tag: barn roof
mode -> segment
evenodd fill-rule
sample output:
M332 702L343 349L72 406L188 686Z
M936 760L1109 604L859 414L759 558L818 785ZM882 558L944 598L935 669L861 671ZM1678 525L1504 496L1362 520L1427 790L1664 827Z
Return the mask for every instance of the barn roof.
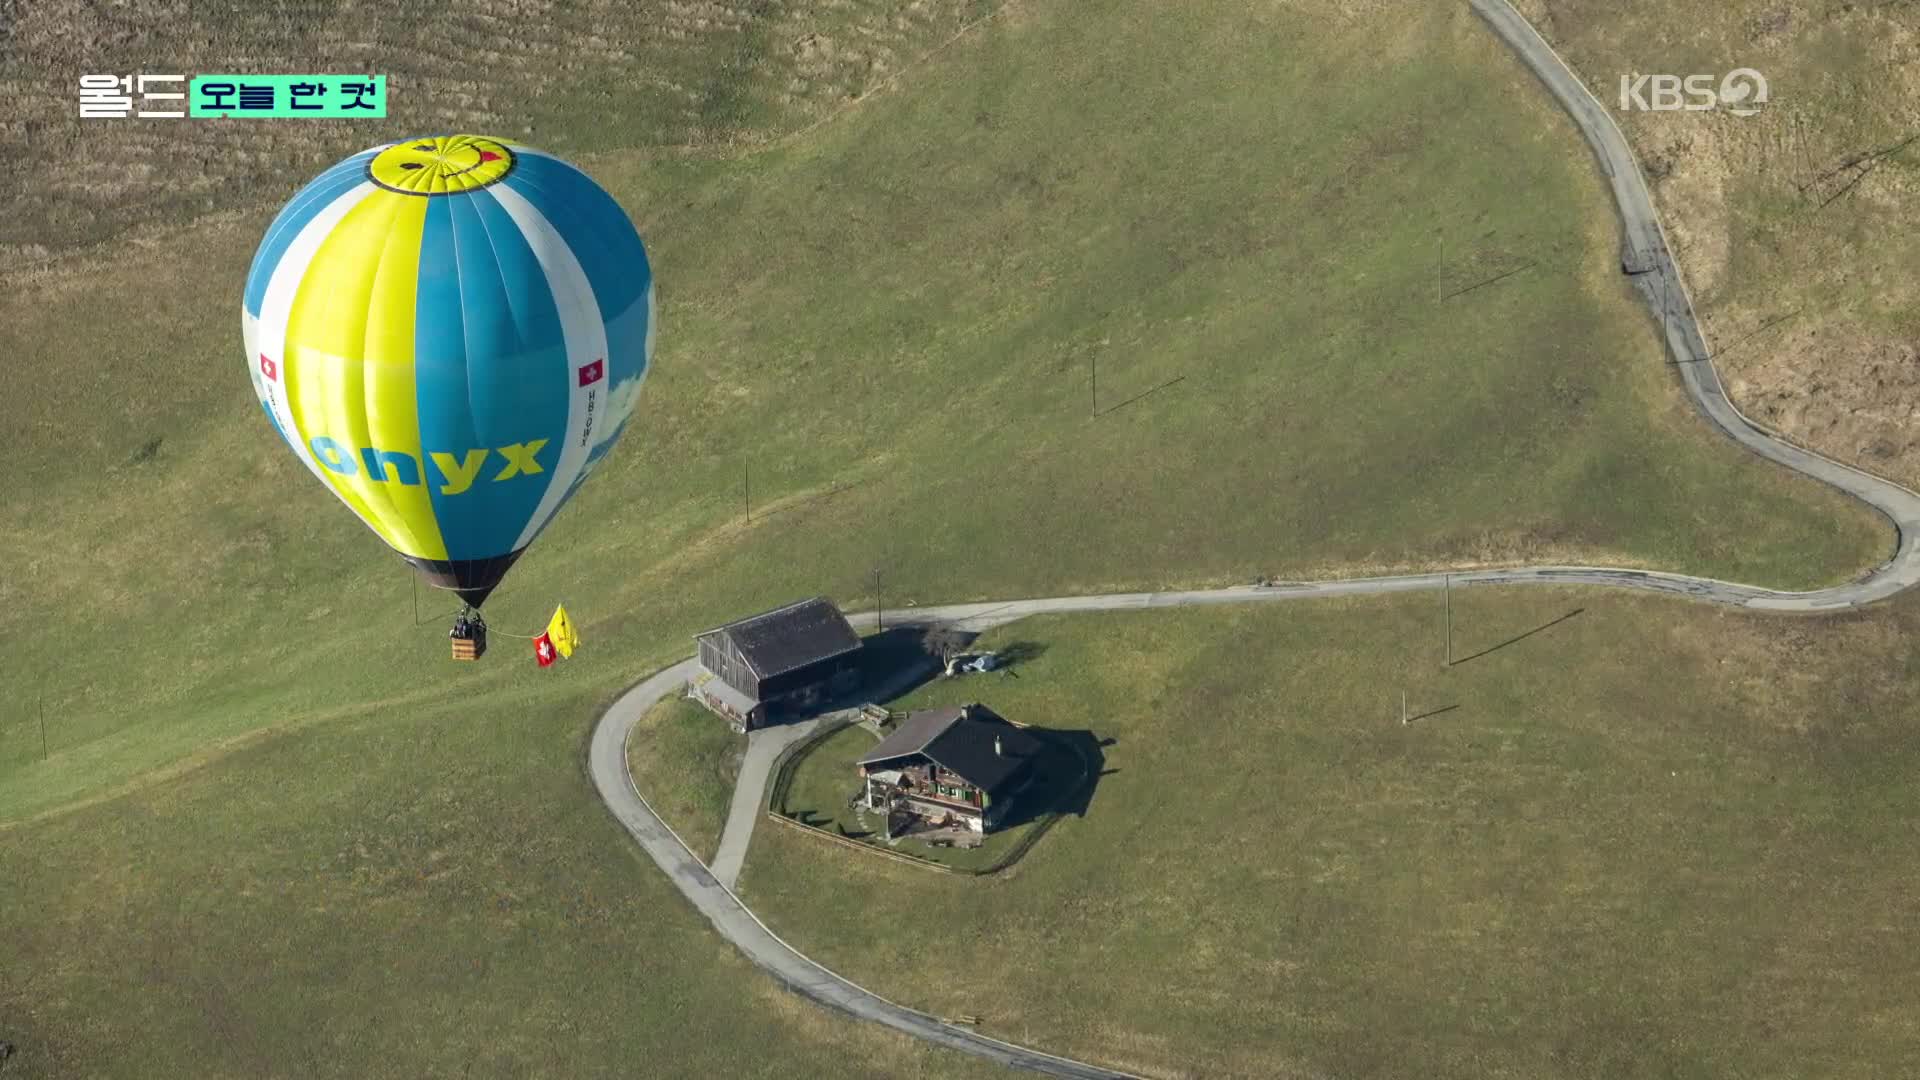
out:
M824 597L815 597L730 623L696 635L696 640L717 634L729 639L759 679L766 679L860 649L861 640L835 605Z
M997 791L1043 749L1039 739L978 705L914 712L857 763L863 766L920 754L989 793Z

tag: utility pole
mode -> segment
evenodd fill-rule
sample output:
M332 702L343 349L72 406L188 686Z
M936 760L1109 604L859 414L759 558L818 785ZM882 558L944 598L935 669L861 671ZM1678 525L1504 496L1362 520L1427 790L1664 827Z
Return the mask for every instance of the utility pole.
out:
M751 520L750 468L750 462L743 466L743 497L745 509L745 521L750 524Z
M1403 689L1402 696L1401 722L1404 727L1409 724L1408 716L1407 695Z
M876 627L876 633L884 629L883 610L881 600L881 567L877 565L873 568L874 584L874 592Z
M1098 355L1097 351L1090 355L1090 369L1091 373L1090 388L1090 415L1098 416L1097 401L1097 361Z
M39 689L37 709L40 732L42 737L43 753L43 762L48 758L47 740L44 722L44 685Z
M1450 668L1453 664L1451 624L1450 585L1450 573L1444 575L1443 588L1445 619L1446 656L1446 666Z

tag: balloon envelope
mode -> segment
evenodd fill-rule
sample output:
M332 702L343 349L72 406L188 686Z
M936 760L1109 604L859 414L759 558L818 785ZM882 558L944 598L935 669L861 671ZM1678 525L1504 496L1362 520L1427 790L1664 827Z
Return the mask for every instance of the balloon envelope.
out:
M582 172L551 155L498 139L456 134L407 140L363 151L329 169L296 195L271 224L253 260L243 297L243 331L254 389L273 426L303 464L385 541L430 580L478 606L612 447L632 413L652 353L656 319L652 277L641 239L616 201Z

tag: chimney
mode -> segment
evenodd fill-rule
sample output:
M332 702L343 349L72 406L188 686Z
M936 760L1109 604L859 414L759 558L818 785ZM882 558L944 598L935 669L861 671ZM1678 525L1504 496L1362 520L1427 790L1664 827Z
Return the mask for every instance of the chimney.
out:
M1001 736L996 735L994 739L994 752L996 757L1003 756L1003 746Z

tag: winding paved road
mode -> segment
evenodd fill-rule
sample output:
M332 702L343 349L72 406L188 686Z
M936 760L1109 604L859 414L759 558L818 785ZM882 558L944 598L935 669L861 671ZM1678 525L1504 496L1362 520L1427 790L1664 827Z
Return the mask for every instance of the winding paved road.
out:
M822 720L817 717L800 722L762 729L750 734L746 751L739 769L728 815L710 867L715 878L729 890L735 888L755 826L763 811L762 805L774 764L782 752L814 731ZM653 704L649 702L641 706L642 714Z
M1676 265L1641 171L1611 114L1507 0L1470 0L1471 6L1543 82L1575 122L1609 180L1623 227L1622 266L1662 324L1670 355L1694 404L1714 427L1753 453L1829 484L1873 506L1890 520L1898 534L1891 559L1854 583L1806 593L1785 593L1698 579L1710 587L1705 598L1760 608L1804 611L1856 605L1888 597L1920 582L1920 559L1916 559L1916 537L1920 535L1920 496L1902 487L1791 444L1744 417L1727 397L1696 319L1690 295Z
M1735 408L1722 387L1639 168L1623 135L1605 108L1506 0L1469 0L1473 8L1537 75L1574 119L1611 184L1623 227L1622 265L1663 325L1668 347L1693 403L1713 426L1754 453L1841 489L1881 511L1896 528L1897 542L1890 560L1851 583L1807 592L1786 592L1712 579L1648 571L1569 566L1408 575L1193 591L1133 593L949 605L896 613L894 622L949 622L977 631L1035 614L1255 602L1435 589L1449 577L1455 585L1588 585L1652 590L1748 608L1806 612L1851 607L1892 596L1920 582L1915 536L1920 535L1920 495L1794 445L1756 426ZM1128 1075L1005 1043L883 999L814 963L773 934L666 826L635 788L625 765L625 738L653 702L680 689L695 669L692 658L650 677L624 694L599 720L592 737L588 764L594 784L612 813L719 933L783 985L833 1009L889 1026L921 1039L1011 1066L1064 1077L1108 1078ZM741 835L729 850L727 877L737 874L746 841ZM871 613L854 621L871 625Z

